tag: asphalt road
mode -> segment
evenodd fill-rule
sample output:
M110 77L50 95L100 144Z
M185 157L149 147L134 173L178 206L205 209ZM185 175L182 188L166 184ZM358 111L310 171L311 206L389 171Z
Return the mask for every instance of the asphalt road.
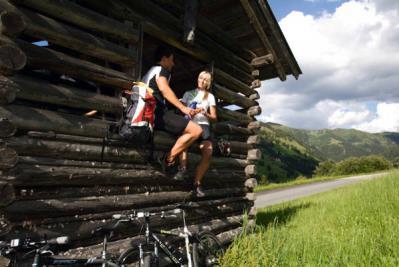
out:
M380 173L378 174L374 174L354 176L330 181L320 182L309 184L301 185L283 189L279 189L256 193L255 207L260 208L280 203L323 192L348 185L360 182L365 180L377 178L382 176L387 173Z

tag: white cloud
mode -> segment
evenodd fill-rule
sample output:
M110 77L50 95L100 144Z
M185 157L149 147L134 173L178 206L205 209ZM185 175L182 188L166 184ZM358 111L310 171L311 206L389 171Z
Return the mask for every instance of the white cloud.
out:
M378 103L377 108L376 117L370 121L359 124L354 127L360 130L371 132L377 132L386 131L395 132L399 132L399 103L392 104L386 103Z
M304 73L297 81L290 77L285 83L276 79L263 82L263 86L260 90L263 113L260 118L274 119L278 123L282 123L292 127L303 128L343 127L350 128L369 122L375 116L365 103L371 101L383 103L399 103L399 71L399 0L352 0L342 4L331 14L325 13L319 17L304 14L297 11L292 12L280 21L280 25L295 56ZM392 129L390 125L383 126L379 124L380 131ZM372 129L365 127L361 129ZM386 120L379 120L381 123Z

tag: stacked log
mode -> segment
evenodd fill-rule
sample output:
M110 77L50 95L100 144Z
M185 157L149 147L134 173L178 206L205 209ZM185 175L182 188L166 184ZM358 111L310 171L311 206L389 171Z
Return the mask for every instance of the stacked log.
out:
M96 228L111 223L113 214L142 210L158 211L172 209L183 202L191 204L186 218L193 230L212 229L227 245L242 228L243 213L253 207L254 195L253 190L256 185L256 162L262 155L256 147L259 141L256 131L260 126L254 117L262 112L259 107L255 63L251 64L252 55L235 44L220 38L212 38L211 34L220 34L221 30L202 17L199 24L202 28L197 37L198 43L193 47L185 46L179 37L181 26L178 18L150 1L144 5L138 1L122 1L0 0L0 186L0 235L2 240L21 236L44 237L71 236L70 255L96 255L102 237L92 235ZM206 198L199 199L191 192L192 178L185 182L177 182L161 171L156 159L171 148L176 139L163 132L156 132L154 139L155 152L151 159L150 147L142 144L127 143L115 134L109 134L108 127L119 120L122 110L122 102L118 96L121 90L128 88L139 78L124 70L139 68L141 43L139 23L145 32L185 52L197 60L208 63L215 58L215 94L220 104L238 106L242 109L236 111L220 106L218 110L219 122L212 124L215 134L226 139L230 145L230 156L215 154L203 182ZM128 227L114 237L109 247L112 252L141 241L139 227ZM197 143L189 151L189 177L194 177L195 167L201 158ZM173 229L181 225L181 219L155 220L153 225ZM37 40L48 40L48 47L31 44ZM164 25L154 18L167 18L168 25ZM90 117L83 115L93 110L98 113ZM217 152L218 137L214 145Z

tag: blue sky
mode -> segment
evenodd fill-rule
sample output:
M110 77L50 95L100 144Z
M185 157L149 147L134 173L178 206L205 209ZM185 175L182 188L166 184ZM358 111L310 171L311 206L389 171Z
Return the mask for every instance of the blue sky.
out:
M310 129L337 128L352 128L370 132L399 132L399 43L399 0L268 0L270 5L297 61L304 73L296 81L291 75L284 83L277 79L263 81L259 92L261 96L260 101L263 113L257 118L262 121L280 123L290 127Z
M274 14L279 21L291 12L291 11L296 10L301 11L306 14L310 14L318 16L319 15L326 11L332 13L336 8L336 7L340 5L343 0L339 0L335 1L331 0L330 1L326 0L315 0L311 1L299 0L267 0L272 9Z

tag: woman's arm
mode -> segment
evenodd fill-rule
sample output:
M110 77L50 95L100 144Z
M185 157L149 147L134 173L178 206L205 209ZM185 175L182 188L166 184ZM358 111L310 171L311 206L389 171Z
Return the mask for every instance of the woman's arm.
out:
M217 117L216 106L212 106L211 105L210 110L209 114L208 112L206 112L203 114L211 121L217 121Z

